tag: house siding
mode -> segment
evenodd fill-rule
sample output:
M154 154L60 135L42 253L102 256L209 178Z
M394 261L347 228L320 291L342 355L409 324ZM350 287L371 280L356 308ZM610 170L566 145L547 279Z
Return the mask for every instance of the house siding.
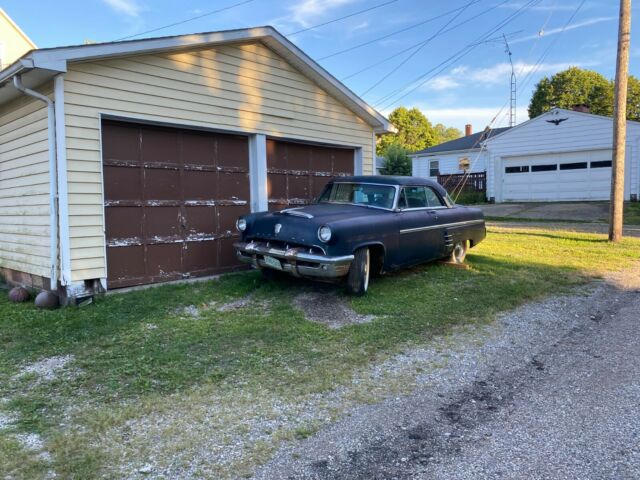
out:
M69 202L71 273L73 281L106 277L100 132L100 114L116 115L133 119L165 122L179 126L203 127L242 133L257 133L280 138L363 148L363 174L373 174L372 127L292 67L260 42L225 46L188 52L138 56L69 65L65 80L65 108Z
M413 176L425 177L429 177L429 161L439 160L440 175L457 174L465 173L458 168L460 159L465 156L469 158L471 166L470 173L483 172L486 170L486 165L487 151L474 150L467 152L460 152L449 154L445 153L441 154L434 154L430 156L417 156L412 159ZM437 177L430 177L434 179Z
M50 278L50 201L47 109L43 102L24 96L22 96L0 108L0 267ZM51 95L52 86L47 86L41 93Z

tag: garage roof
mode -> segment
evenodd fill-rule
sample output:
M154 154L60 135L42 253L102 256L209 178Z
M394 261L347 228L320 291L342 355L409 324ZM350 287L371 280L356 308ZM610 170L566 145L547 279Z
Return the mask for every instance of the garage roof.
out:
M231 43L241 43L255 41L260 41L277 53L319 86L344 104L357 115L373 127L376 133L390 133L396 131L395 127L383 116L271 26L252 28L124 41L32 50L8 67L0 72L0 106L18 95L15 89L6 87L6 82L19 73L25 86L34 88L49 80L59 73L66 72L68 62L87 61L122 56L134 55L165 51L185 50Z

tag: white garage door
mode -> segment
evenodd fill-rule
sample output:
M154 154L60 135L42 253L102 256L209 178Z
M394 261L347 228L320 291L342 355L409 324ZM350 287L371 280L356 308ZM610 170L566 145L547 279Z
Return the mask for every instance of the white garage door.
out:
M610 197L611 167L612 150L601 150L597 151L564 153L552 155L540 155L505 158L502 167L502 201L561 201L584 200L606 200ZM630 175L626 175L625 198L629 199L629 181Z

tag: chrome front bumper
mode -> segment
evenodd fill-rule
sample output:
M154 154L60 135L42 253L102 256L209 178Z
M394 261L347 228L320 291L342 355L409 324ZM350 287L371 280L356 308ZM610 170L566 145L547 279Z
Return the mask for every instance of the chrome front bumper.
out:
M354 256L348 255L335 257L306 253L300 248L279 249L268 247L264 242L238 242L234 244L239 261L249 264L257 268L270 268L288 273L294 276L305 277L338 278L347 275ZM265 263L265 256L276 259L280 262L281 270Z

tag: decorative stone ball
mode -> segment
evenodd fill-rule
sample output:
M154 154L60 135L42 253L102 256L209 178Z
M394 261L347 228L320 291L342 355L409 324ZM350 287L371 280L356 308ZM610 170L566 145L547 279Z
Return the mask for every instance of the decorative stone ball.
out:
M42 291L36 296L35 303L36 307L47 309L51 309L55 308L59 306L59 300L58 296L51 292L47 291Z
M26 288L22 287L13 287L9 292L8 296L10 301L15 303L19 303L28 301L30 297L30 293Z

